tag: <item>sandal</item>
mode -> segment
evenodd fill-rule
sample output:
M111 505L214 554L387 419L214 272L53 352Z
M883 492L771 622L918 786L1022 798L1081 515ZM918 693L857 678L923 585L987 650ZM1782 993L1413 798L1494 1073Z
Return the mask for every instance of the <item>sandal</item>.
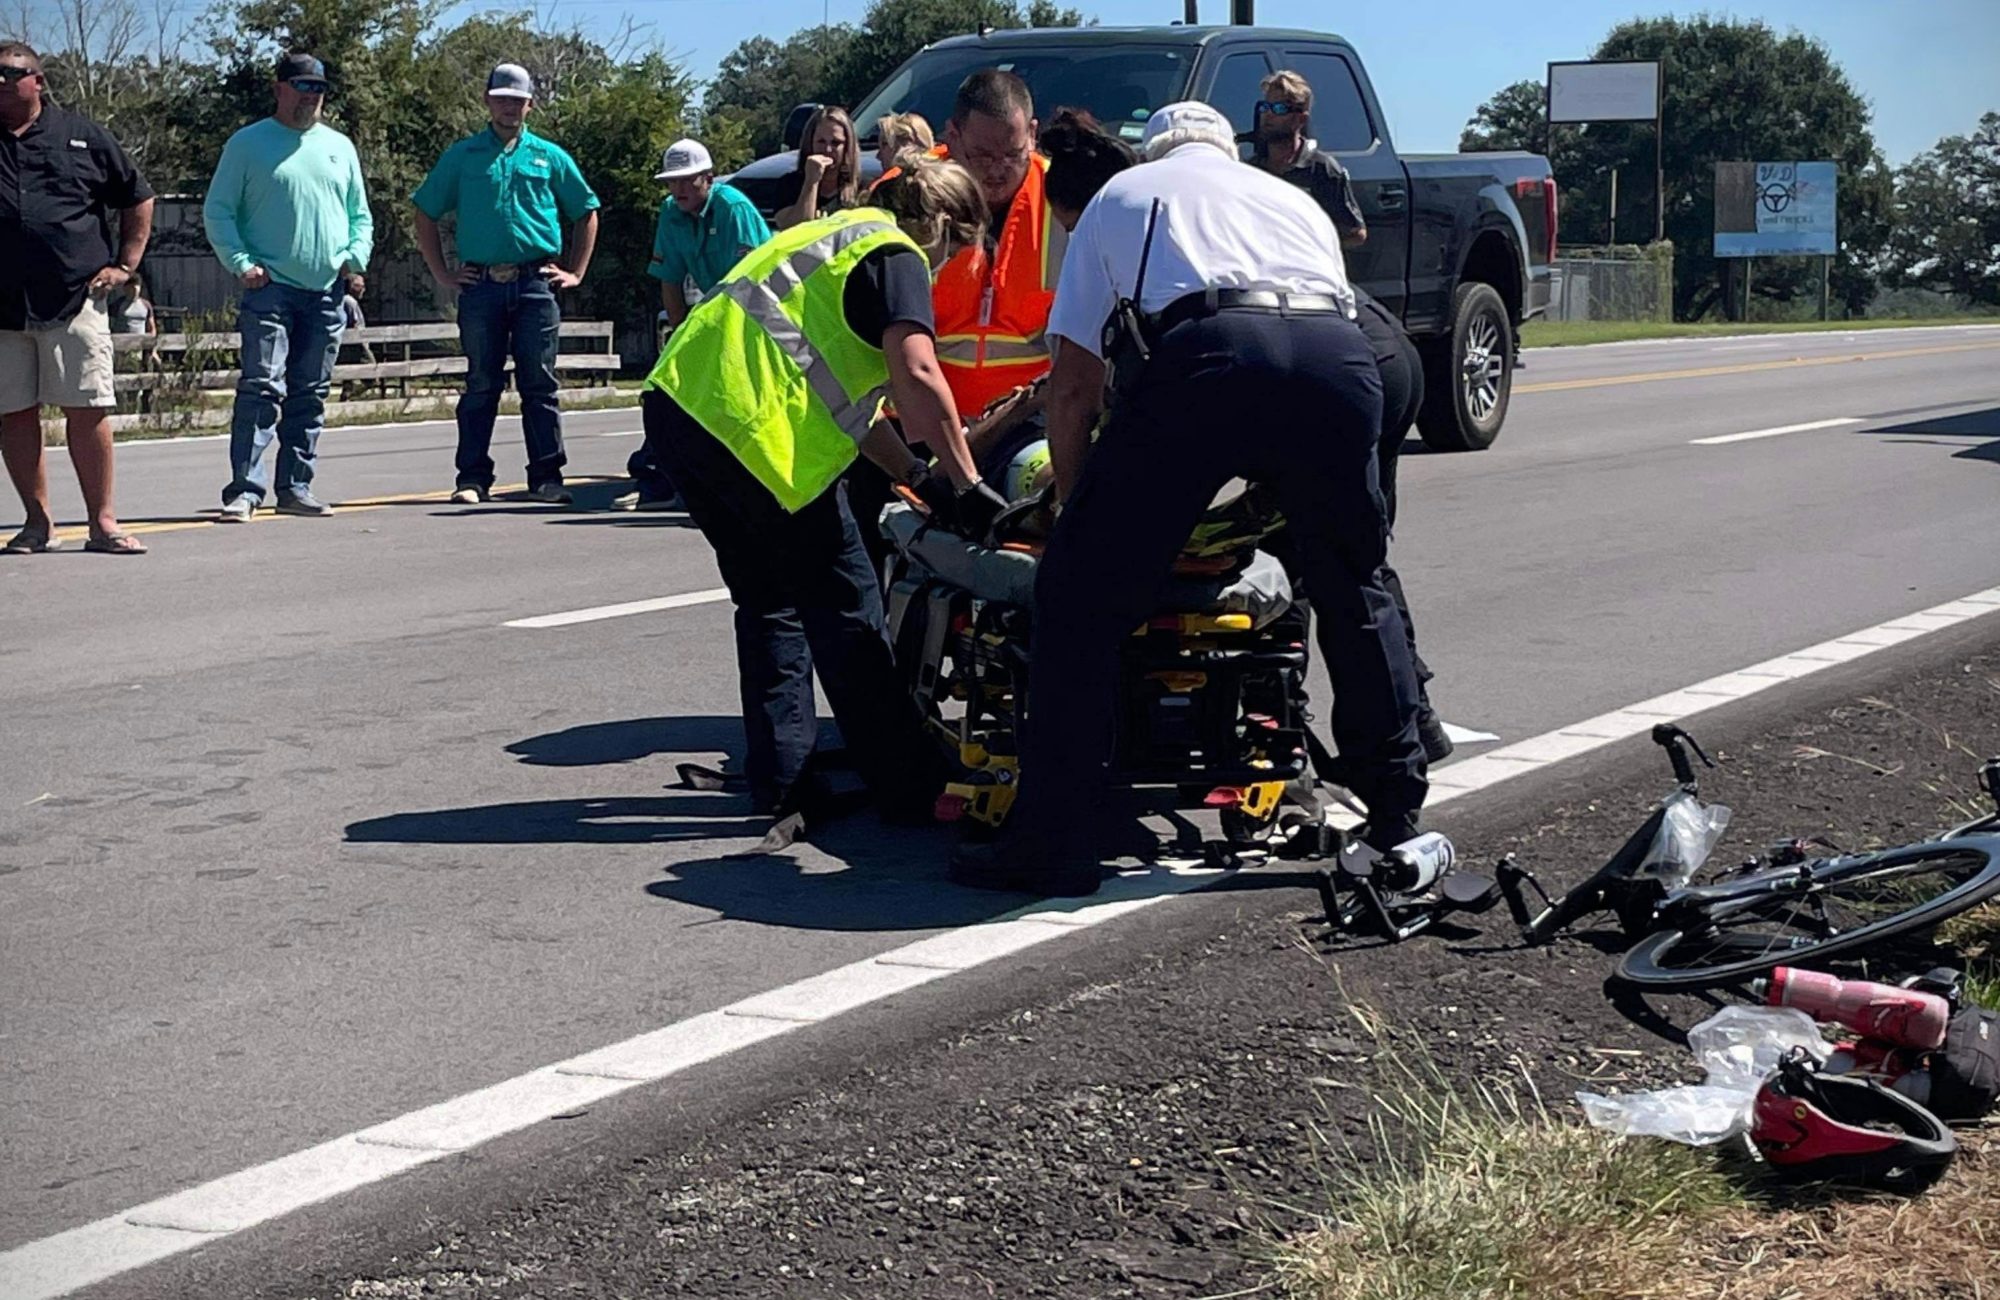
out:
M0 554L11 555L23 555L44 553L58 548L60 543L53 540L48 532L23 526L0 550Z
M139 555L147 553L147 547L134 536L123 532L112 532L97 536L92 536L83 545L86 552L117 555Z

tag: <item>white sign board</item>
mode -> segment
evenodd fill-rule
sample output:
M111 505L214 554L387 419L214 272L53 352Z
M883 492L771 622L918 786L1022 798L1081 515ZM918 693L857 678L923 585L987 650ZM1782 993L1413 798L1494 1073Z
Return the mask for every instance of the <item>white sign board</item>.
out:
M1716 257L1763 257L1787 255L1833 256L1838 252L1837 223L1838 167L1833 162L1794 162L1716 163L1716 217L1714 248Z
M1547 101L1549 123L1580 123L1620 121L1656 121L1660 115L1660 65L1657 61L1554 62L1548 65Z

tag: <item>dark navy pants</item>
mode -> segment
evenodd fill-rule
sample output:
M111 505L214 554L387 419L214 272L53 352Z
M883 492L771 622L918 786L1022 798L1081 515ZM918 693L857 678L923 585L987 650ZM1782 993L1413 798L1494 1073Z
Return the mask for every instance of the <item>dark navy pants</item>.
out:
M924 732L921 716L893 661L879 585L839 484L795 513L787 512L728 450L665 394L649 387L641 397L648 440L683 497L689 514L714 549L733 603L742 707L747 739L746 774L759 807L771 808L794 789L816 741L815 670L855 765L878 804L906 812L932 801L942 785L942 759Z
M1402 620L1379 575L1386 553L1387 523L1377 460L1383 388L1372 350L1355 324L1331 313L1291 315L1239 309L1181 323L1161 337L1135 397L1112 412L1051 539L1038 573L1021 798L1009 830L1056 846L1063 853L1087 851L1112 749L1120 649L1134 628L1154 611L1174 559L1218 488L1236 476L1276 489L1318 617L1334 686L1333 733L1357 790L1383 825L1413 819L1427 792L1417 728L1417 687Z
M458 446L456 461L456 486L491 489L496 470L490 454L492 435L506 381L505 365L512 357L527 453L527 477L530 488L562 483L566 460L561 431L556 363L559 350L560 307L554 289L535 267L523 267L516 279L503 283L484 278L460 290L458 305L460 340L468 365L466 389L457 406Z
M1398 513L1397 470L1402 447L1415 425L1423 403L1425 377L1419 352L1401 325L1376 299L1358 292L1358 323L1375 355L1383 383L1383 421L1378 453L1378 471L1388 525L1392 533ZM1417 651L1414 626L1400 580L1394 568L1385 562L1382 577L1405 624L1410 653L1421 689L1434 676Z

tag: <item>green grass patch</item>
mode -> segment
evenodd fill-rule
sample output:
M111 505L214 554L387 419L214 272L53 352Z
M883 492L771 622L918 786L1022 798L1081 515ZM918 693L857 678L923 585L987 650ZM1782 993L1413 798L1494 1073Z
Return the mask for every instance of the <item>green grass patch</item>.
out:
M1968 316L1953 318L1919 319L1878 319L1821 322L1721 323L1615 322L1580 321L1576 322L1530 321L1521 328L1521 340L1523 347L1559 347L1634 340L1772 334L1935 327L1987 323L2000 324L2000 318Z
M1365 1160L1336 1140L1326 1166L1326 1205L1317 1228L1279 1244L1273 1263L1275 1290L1295 1300L1437 1300L1441 1297L1530 1297L1564 1300L1617 1296L1633 1300L1686 1296L1689 1234L1727 1213L1748 1212L1750 1200L1713 1152L1660 1141L1623 1141L1552 1113L1524 1086L1451 1084L1428 1062L1390 1064L1397 1077L1371 1121L1376 1158Z

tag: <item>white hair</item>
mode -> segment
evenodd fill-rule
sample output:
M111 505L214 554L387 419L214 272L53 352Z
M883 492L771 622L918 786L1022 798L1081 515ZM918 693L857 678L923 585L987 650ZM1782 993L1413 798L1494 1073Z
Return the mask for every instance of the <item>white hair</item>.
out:
M1238 151L1235 135L1226 122L1218 121L1208 122L1198 121L1188 125L1176 126L1164 131L1145 143L1144 152L1146 161L1157 161L1181 146L1191 144L1204 144L1213 146L1234 158Z

